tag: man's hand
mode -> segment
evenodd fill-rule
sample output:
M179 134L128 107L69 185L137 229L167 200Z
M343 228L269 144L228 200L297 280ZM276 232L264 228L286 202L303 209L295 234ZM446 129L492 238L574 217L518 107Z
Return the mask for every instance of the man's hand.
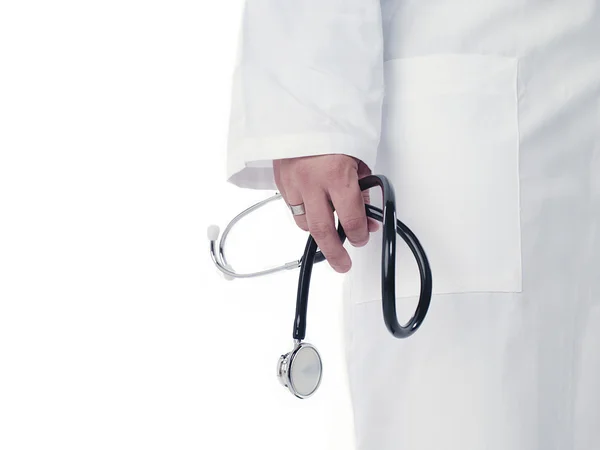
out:
M359 179L370 174L368 167L363 163L350 156L336 154L277 160L274 161L274 173L277 186L288 205L297 205L304 204L306 215L294 216L297 225L302 229L310 232L333 269L343 274L351 269L351 261L336 232L333 212L334 208L351 244L357 248L367 244L370 232L376 231L378 227L377 222L366 217L365 204L369 202L368 191L361 192L358 182Z

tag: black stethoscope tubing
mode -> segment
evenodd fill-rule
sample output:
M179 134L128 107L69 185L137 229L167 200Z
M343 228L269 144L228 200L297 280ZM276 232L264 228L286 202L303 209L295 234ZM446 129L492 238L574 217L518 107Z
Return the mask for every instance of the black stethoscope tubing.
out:
M382 189L383 197L383 210L371 205L366 205L366 216L383 223L381 275L381 292L384 322L390 333L397 338L406 338L412 335L421 325L429 309L432 292L432 278L431 269L425 251L416 236L404 223L396 219L395 196L393 189L386 177L381 175L370 175L358 181L362 191L378 186ZM403 239L415 257L420 275L421 286L418 304L414 314L408 323L401 325L398 321L396 309L395 281L396 251L396 237L397 233ZM314 263L325 261L325 256L317 248L317 244L313 237L309 236L301 262L299 278L293 336L294 340L304 340L306 332L306 322L309 288ZM337 231L340 239L344 244L346 237L342 225L338 224Z

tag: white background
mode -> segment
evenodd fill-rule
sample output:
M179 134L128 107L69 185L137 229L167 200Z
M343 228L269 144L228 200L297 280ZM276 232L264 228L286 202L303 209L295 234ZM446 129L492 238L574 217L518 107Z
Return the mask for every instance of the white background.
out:
M309 400L294 399L276 380L275 367L279 354L290 351L297 271L259 280L224 281L214 270L208 254L206 227L214 221L222 225L240 210L272 193L242 190L225 182L225 152L231 76L234 64L242 2L109 0L102 2L9 0L0 2L0 449L275 449L351 449L351 414L346 390L341 333L341 278L323 264L314 270L307 338L322 351L326 373L319 393ZM300 257L306 235L294 227L283 205L274 205L231 236L232 261L242 268ZM255 262L246 259L262 251L266 254Z

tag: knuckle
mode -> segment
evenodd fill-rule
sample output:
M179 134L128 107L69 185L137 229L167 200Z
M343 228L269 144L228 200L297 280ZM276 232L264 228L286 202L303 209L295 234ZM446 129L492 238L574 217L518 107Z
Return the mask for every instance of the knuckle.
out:
M355 233L365 231L367 230L367 226L366 219L361 217L355 217L357 218L352 218L345 220L342 224L345 231L352 234Z
M325 172L324 174L328 180L338 180L345 175L345 170L343 166L339 162L334 160L329 164L325 167Z
M297 179L303 182L305 182L309 179L312 172L309 165L304 164L300 164L295 167L294 174Z
M318 241L326 239L331 235L331 227L327 223L323 222L315 222L309 226L309 230L314 239Z

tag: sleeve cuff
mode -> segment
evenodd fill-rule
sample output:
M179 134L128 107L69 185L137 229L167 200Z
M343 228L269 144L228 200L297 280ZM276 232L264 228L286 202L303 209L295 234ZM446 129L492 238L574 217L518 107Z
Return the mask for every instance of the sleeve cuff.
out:
M257 139L247 138L230 142L229 147L227 166L227 181L239 187L260 190L277 190L273 173L273 160L279 159L312 156L330 154L344 154L359 159L371 169L375 166L378 142L360 142L355 138L348 135L323 133L317 134L290 135L267 137Z

